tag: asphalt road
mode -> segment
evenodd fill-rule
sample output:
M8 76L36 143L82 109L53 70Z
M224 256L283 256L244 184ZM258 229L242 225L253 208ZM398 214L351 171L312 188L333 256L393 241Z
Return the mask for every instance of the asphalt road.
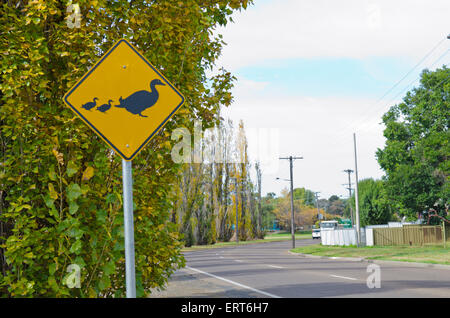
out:
M154 292L151 297L168 297L187 298L191 297L264 298L347 297L386 297L390 298L405 297L424 297L431 298L450 297L450 270L443 268L431 268L399 264L377 264L375 270L367 271L370 263L340 260L302 257L288 253L292 243L291 241L244 245L233 247L208 249L188 252L185 255L187 266L177 271L170 280L166 290ZM296 246L318 243L312 240L296 240ZM379 273L379 284L377 287L375 277Z

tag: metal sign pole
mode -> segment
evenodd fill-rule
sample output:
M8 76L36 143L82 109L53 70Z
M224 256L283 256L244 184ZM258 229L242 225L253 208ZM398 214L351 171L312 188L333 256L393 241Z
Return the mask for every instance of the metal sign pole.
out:
M132 181L132 168L131 161L122 160L123 193L124 219L125 252L126 286L126 298L136 298L135 266L134 234L133 211Z

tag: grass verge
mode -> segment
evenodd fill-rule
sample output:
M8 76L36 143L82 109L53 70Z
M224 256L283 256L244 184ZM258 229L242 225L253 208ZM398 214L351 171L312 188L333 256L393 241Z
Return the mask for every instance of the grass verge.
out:
M279 241L291 240L292 238L291 234L286 232L280 232L276 233L267 234L264 239L253 240L247 241L241 241L237 244L235 241L225 242L218 242L214 244L208 245L197 245L183 248L182 251L189 251L202 249L215 248L227 247L231 246L251 244L272 242ZM300 232L295 234L296 240L301 239L312 239L311 233L304 233Z
M343 246L334 246L313 245L309 246L305 246L293 249L292 252L322 256L335 257L357 257L369 259L387 260L411 262L441 264L450 265L450 247L444 248L443 245L407 246L375 246L358 248L354 246L347 247Z

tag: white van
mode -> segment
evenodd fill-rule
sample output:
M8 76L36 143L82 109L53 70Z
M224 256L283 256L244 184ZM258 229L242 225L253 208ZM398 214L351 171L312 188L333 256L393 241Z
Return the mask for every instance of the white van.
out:
M320 231L322 230L318 229L312 229L312 238L314 239L318 238L316 239L320 239L321 237L321 233Z

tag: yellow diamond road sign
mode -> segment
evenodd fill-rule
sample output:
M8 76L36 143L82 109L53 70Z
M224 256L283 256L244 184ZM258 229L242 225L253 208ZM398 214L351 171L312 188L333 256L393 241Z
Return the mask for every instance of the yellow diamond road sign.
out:
M124 159L129 161L133 159L137 154L165 124L184 102L184 97L169 81L126 40L121 39L74 85L64 97L64 102L87 124Z

